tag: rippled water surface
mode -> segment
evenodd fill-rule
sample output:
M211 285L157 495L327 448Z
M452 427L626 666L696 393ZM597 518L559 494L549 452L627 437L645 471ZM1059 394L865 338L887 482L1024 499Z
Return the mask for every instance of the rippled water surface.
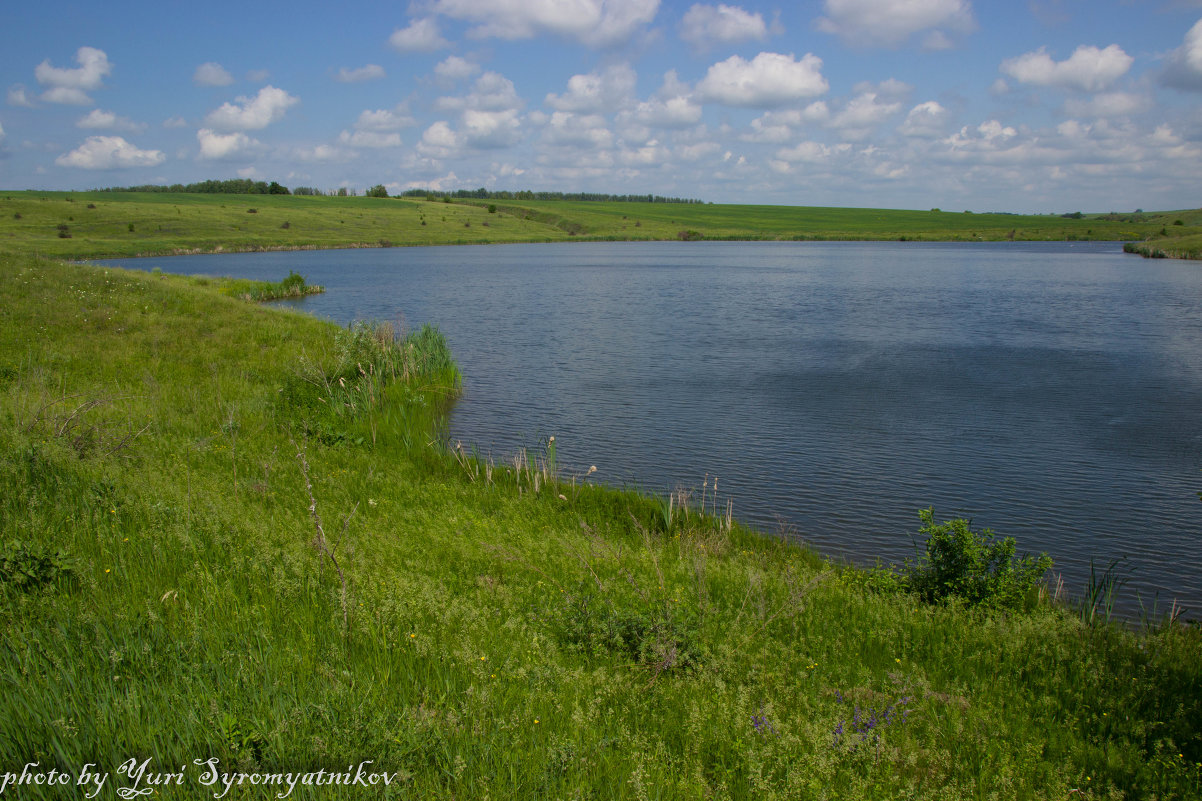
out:
M345 323L356 317L438 324L447 335L465 377L465 391L450 420L450 437L500 458L554 434L561 463L581 469L595 463L601 480L659 491L679 484L699 489L714 474L739 517L768 530L788 529L826 553L869 562L910 557L919 508L934 506L938 517L971 516L975 525L1018 538L1020 549L1052 553L1070 591L1079 592L1093 560L1127 557L1131 596L1178 598L1202 614L1202 292L1202 264L1125 256L1115 244L717 243L581 243L199 256L122 262L137 268L280 279L293 268L328 291L299 303L303 308Z

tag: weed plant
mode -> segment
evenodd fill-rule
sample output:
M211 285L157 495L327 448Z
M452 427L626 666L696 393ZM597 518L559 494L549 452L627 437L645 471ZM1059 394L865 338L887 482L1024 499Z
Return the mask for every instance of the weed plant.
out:
M459 381L445 343L432 328L406 334L375 323L346 328L222 295L220 281L196 281L9 255L0 257L0 613L0 767L9 772L31 762L77 774L88 763L110 773L131 758L152 760L152 770L189 772L184 786L159 788L156 798L198 798L192 760L218 758L223 771L341 771L364 760L397 776L392 798L790 799L805 798L1198 798L1202 791L1202 635L1174 616L1135 630L1045 599L1022 608L923 599L915 592L742 527L707 478L699 495L682 490L663 506L658 499L597 485L598 472L571 476L556 464L551 439L509 461L492 462L442 440L437 425ZM275 799L280 788L243 785L237 798ZM358 793L297 787L297 798L359 797ZM114 774L103 797L117 798Z

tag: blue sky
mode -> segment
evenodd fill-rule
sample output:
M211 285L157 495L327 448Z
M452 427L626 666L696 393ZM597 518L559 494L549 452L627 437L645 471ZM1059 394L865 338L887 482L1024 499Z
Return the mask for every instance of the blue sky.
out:
M1045 212L1184 208L1199 206L1202 186L1202 0L822 0L788 3L695 3L664 0L421 0L412 3L244 2L172 3L111 1L9 4L0 33L0 187L67 189L243 177L330 189L384 184L393 193L412 187L560 190L681 196L717 202Z

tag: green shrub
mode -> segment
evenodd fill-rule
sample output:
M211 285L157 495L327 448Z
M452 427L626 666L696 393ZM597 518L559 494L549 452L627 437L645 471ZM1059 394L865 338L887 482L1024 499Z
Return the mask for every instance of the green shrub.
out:
M295 294L304 295L308 287L304 277L294 271L290 271L289 275L279 283L279 287L283 290L285 294Z
M907 567L904 579L907 588L929 602L934 603L956 598L970 605L1003 608L1021 607L1052 565L1052 559L1045 554L1035 557L1025 555L1016 559L1016 544L1013 538L997 538L989 528L974 533L968 520L957 519L935 524L933 509L929 508L919 512L923 524L919 533L926 536L925 553L918 562Z

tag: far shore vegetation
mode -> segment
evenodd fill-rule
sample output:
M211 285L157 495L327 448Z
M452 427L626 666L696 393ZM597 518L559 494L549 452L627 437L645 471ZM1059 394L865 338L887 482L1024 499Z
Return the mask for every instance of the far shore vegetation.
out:
M980 241L1124 241L1129 251L1160 257L1198 258L1202 228L1202 210L1112 212L1035 215L943 210L897 210L713 204L678 198L469 190L441 194L418 189L394 198L380 185L359 196L238 179L179 186L81 192L0 191L0 250L64 258L95 258L273 250L528 242L671 240L823 241L842 240L975 242Z
M442 422L466 382L436 326L407 331L381 320L345 326L249 301L236 282L66 262L89 255L332 245L424 234L444 243L483 231L506 242L580 223L582 232L631 229L800 233L799 221L880 231L923 213L949 230L981 235L994 215L575 202L206 195L0 192L0 576L0 777L31 763L78 777L85 766L111 775L103 799L131 787L115 770L133 758L154 774L184 770L183 785L159 788L161 798L200 797L193 760L219 759L220 770L260 775L346 770L367 760L396 783L372 798L551 799L1196 799L1202 796L1202 633L1195 610L1148 598L1137 621L1112 615L1122 571L1100 566L1085 587L1058 582L1054 555L1019 556L1023 543L929 509L915 509L916 552L910 563L864 570L828 559L796 540L750 530L710 476L681 476L677 490L661 496L605 486L606 464L575 471L559 463L553 430L514 454L486 456L442 435ZM1041 218L1054 231L1143 225L1145 221ZM228 797L278 799L281 787L246 783ZM298 787L291 798L357 797L328 788Z

